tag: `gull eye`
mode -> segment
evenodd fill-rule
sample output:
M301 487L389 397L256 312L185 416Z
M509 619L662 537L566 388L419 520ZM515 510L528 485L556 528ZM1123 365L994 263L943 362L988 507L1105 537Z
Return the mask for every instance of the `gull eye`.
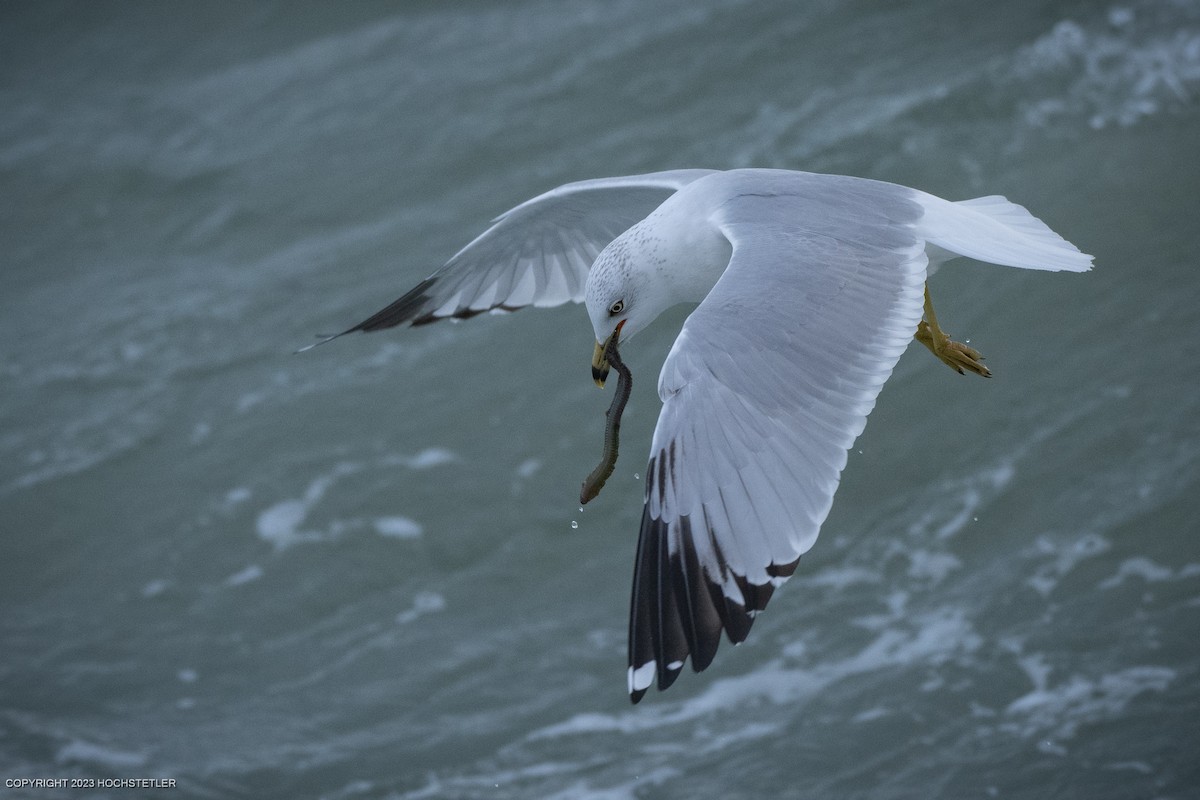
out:
M614 316L622 312L624 308L624 300L618 300L611 305L609 310L610 316Z

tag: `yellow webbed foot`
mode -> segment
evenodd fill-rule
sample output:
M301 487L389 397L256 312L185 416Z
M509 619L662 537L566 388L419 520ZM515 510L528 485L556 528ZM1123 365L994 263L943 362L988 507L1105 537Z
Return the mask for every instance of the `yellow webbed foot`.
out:
M960 374L964 374L968 371L984 377L991 377L991 371L982 363L984 358L980 352L964 344L952 341L946 333L937 328L932 327L923 319L919 324L914 338L926 347L945 364Z

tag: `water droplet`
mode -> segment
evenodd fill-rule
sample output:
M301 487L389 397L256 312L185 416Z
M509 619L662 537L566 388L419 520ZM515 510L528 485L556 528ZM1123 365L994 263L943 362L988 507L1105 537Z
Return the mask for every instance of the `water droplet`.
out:
M580 513L583 513L585 509L584 508L583 506L579 506L578 510L579 510Z
M577 529L578 527L578 522L574 520L572 520L571 524L571 528L573 529Z
M640 480L640 474L635 472L634 475L635 480Z

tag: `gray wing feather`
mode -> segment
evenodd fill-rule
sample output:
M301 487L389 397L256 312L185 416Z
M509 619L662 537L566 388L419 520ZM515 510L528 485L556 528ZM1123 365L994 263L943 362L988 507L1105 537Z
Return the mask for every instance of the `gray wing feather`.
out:
M465 319L487 311L512 311L529 305L544 307L582 300L588 271L598 253L615 237L648 215L673 192L714 170L693 169L589 180L563 185L529 200L498 216L490 227L448 260L445 265L385 308L337 336L356 331L372 331L404 324L418 326L446 318Z
M690 653L695 671L705 669L716 651L722 628L734 643L744 640L753 620L814 541L829 510L848 451L920 319L926 262L924 244L913 229L922 212L903 187L819 175L765 182L756 175L752 194L736 194L720 208L714 221L733 246L730 264L711 292L687 320L661 370L659 392L664 404L653 438L635 575L630 627L630 695L636 703L656 677L660 689L671 684Z

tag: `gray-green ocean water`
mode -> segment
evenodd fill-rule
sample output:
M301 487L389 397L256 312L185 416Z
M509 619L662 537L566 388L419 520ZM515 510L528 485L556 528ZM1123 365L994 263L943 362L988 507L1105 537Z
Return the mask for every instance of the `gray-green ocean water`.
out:
M1200 798L1200 4L1193 2L858 2L548 0L387 4L3 4L0 13L0 779L171 777L175 790L0 788L0 797L395 798ZM346 338L300 356L292 350L361 320L417 282L510 206L563 181L698 166L771 166L853 174L905 183L953 199L1003 192L1097 258L1092 274L1048 274L953 262L932 283L943 324L987 354L995 379L959 378L914 345L901 361L854 450L822 537L740 648L723 647L712 667L631 708L625 693L625 618L658 367L687 310L670 313L624 349L636 379L617 472L600 498L580 513L578 484L596 460L607 400L590 382L591 326L578 306Z

